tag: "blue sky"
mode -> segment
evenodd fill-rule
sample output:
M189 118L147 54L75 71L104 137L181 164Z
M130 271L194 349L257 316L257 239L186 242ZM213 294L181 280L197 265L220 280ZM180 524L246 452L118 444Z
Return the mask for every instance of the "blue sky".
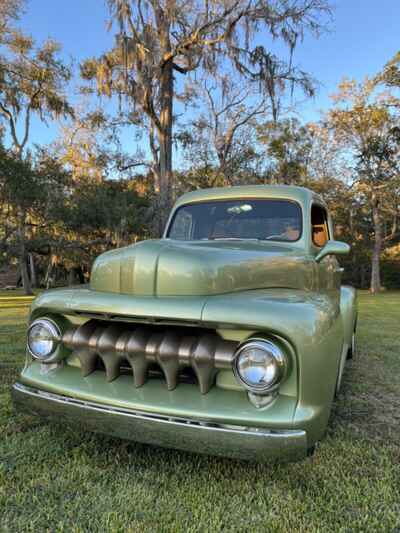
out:
M338 0L333 6L333 16L328 33L323 34L318 41L308 36L295 52L295 61L300 67L313 75L321 83L316 98L307 102L299 109L299 117L304 121L317 120L320 110L327 109L330 105L329 95L333 93L339 81L346 75L361 81L365 75L374 75L400 48L400 0ZM66 58L73 58L76 62L92 55L97 55L106 50L112 42L112 35L106 29L107 15L105 0L71 0L67 2L59 0L28 0L26 11L20 22L21 27L28 32L39 42L49 37L53 37L63 45L63 53ZM34 120L32 132L32 141L39 143L47 143L54 139L57 132L57 126L51 123L48 127ZM124 144L130 144L127 137Z

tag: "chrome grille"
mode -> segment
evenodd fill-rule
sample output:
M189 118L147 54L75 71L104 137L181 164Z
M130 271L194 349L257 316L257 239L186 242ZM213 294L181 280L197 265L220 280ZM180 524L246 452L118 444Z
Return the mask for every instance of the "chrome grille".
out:
M173 390L178 384L180 372L186 367L191 367L196 375L201 393L205 394L211 389L217 369L232 368L231 364L238 342L225 340L211 330L200 330L189 328L174 328L162 329L151 326L104 322L92 319L81 326L70 328L64 334L61 342L79 358L83 376L89 375L96 369L98 358L104 363L107 381L112 381L118 377L127 363L132 368L135 387L142 387L148 378L149 368L154 363L158 364L164 374L168 390Z

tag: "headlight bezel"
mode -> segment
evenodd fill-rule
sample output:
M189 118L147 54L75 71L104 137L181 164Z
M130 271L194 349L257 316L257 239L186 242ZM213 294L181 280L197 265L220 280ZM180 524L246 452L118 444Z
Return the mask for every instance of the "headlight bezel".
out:
M245 389L253 394L260 395L267 395L276 393L279 388L286 378L289 370L289 362L286 352L282 349L278 343L266 338L258 337L257 338L253 337L241 343L235 353L233 361L233 372L237 380ZM239 360L244 351L253 348L261 349L263 351L268 351L272 356L276 365L276 375L270 384L258 385L247 381L242 375L238 367Z
M51 363L57 361L59 349L61 341L61 331L58 325L55 321L50 318L46 317L42 317L33 321L29 326L27 333L27 349L29 353L34 359L39 361L43 363ZM33 350L30 344L30 334L33 328L39 325L48 329L51 335L51 339L53 343L51 351L44 357L42 357Z

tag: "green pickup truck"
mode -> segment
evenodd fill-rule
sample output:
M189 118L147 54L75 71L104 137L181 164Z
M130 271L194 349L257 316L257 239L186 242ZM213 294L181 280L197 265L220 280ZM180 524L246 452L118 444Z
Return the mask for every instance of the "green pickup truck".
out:
M90 285L46 291L33 302L28 330L26 364L11 393L18 410L78 425L83 429L162 446L266 462L296 460L306 457L325 433L334 397L339 389L345 361L354 353L357 316L355 289L341 285L341 269L336 256L349 253L349 245L334 240L332 222L324 199L306 188L286 186L248 186L200 190L186 194L175 203L162 239L145 241L99 255L93 266Z

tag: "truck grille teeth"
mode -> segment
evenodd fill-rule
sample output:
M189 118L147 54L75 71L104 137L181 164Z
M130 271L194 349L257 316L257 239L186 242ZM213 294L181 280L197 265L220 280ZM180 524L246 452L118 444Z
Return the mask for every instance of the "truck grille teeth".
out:
M132 369L135 387L140 387L146 382L149 365L156 363L160 366L164 374L168 389L172 390L177 386L180 370L185 367L191 367L196 375L201 393L206 394L212 386L217 369L231 369L232 361L238 342L224 340L215 333L206 331L197 335L188 335L186 330L172 328L165 331L157 330L144 326L137 327L121 324L109 324L95 320L90 320L81 326L67 330L63 336L63 344L74 352L79 359L83 376L91 374L96 368L99 356L103 362L106 373L107 381L112 381L120 375L122 366L128 362Z

